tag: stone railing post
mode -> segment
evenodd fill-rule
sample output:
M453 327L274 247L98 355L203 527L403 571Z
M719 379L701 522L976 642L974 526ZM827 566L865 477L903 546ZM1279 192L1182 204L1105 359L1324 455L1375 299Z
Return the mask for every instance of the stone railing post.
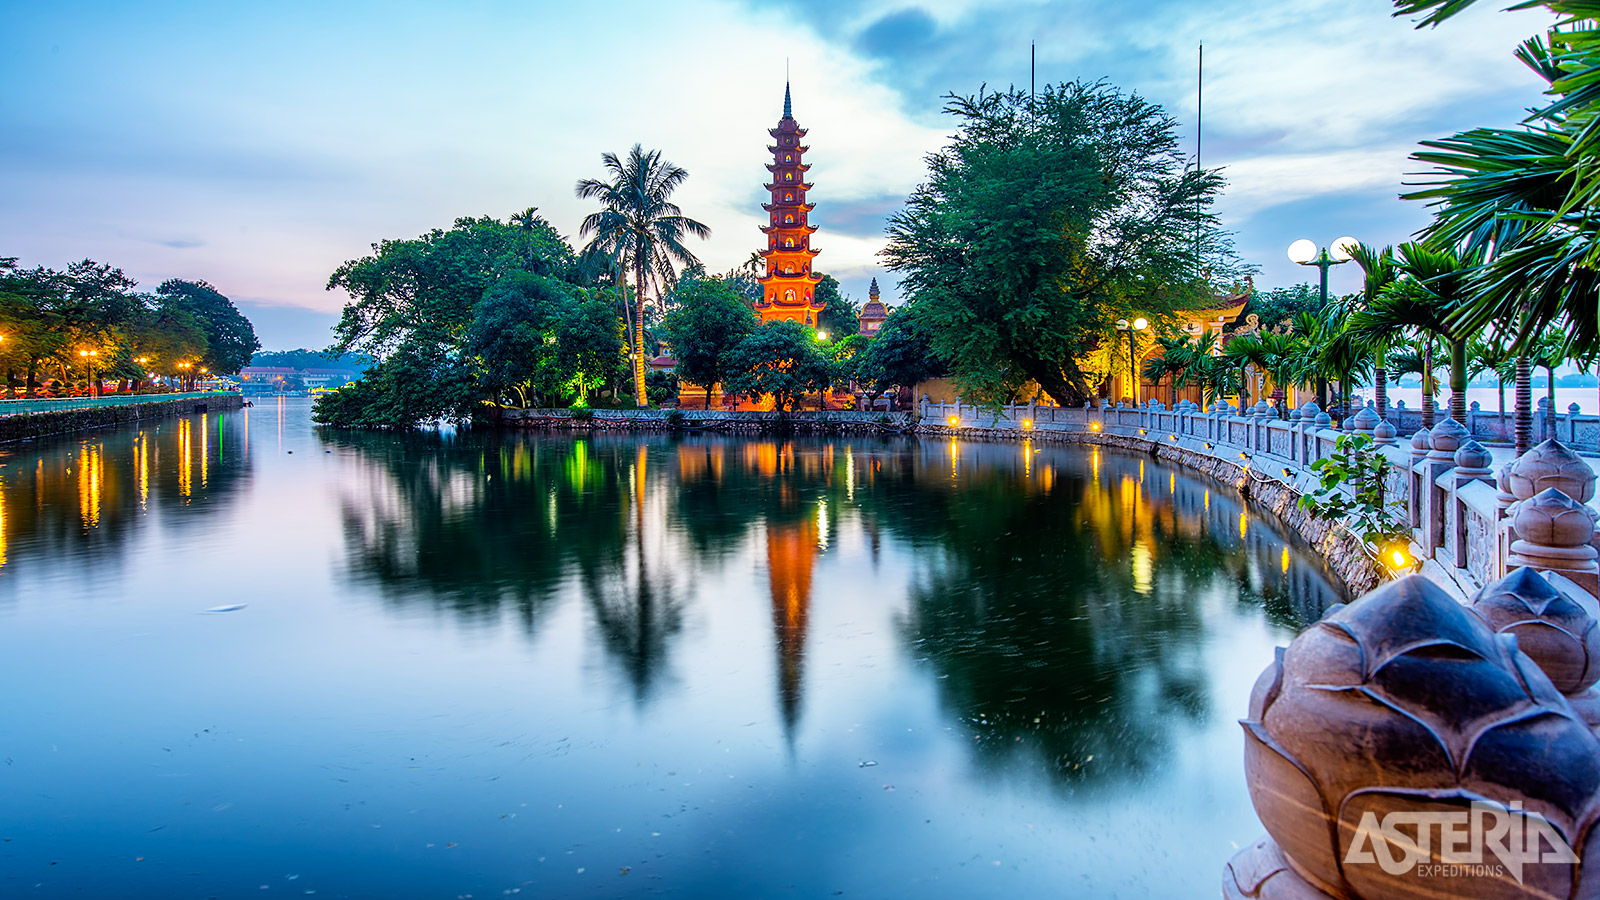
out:
M1475 481L1481 481L1492 484L1493 478L1491 467L1492 454L1475 440L1469 437L1456 451L1454 458L1451 511L1454 565L1459 569L1467 569L1468 563L1467 506L1456 495L1462 487Z
M1429 437L1430 451L1424 462L1424 473L1420 486L1423 505L1423 544L1430 556L1445 544L1448 523L1450 492L1438 484L1438 479L1455 466L1455 455L1465 441L1470 440L1463 425L1452 418L1446 417L1437 421Z
M1515 498L1507 510L1508 518L1501 522L1507 569L1524 564L1561 573L1593 594L1600 595L1600 578L1596 574L1595 527L1600 514L1586 505L1595 495L1595 474L1588 464L1568 447L1554 440L1546 440L1512 463L1505 471L1505 487Z
M1580 413L1580 406L1576 403L1570 403L1568 409L1567 420L1569 428L1568 443L1571 446L1577 446L1576 430L1577 420Z

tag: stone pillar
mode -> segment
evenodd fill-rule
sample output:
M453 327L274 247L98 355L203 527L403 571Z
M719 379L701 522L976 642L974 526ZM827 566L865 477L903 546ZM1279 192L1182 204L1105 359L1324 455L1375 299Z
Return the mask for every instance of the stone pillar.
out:
M1600 568L1596 564L1596 549L1589 544L1594 535L1594 523L1585 506L1561 491L1550 488L1518 503L1513 522L1519 538L1511 543L1508 564L1558 572L1582 586L1592 594L1600 594Z
M1445 415L1437 419L1429 438L1431 450L1424 462L1422 482L1420 486L1423 505L1423 544L1429 555L1445 545L1451 495L1448 489L1438 484L1438 479L1455 466L1455 455L1465 441L1470 440L1463 424Z
M1453 563L1459 569L1467 569L1469 551L1466 504L1456 495L1462 487L1475 481L1482 481L1493 485L1492 472L1490 468L1492 457L1488 450L1470 436L1455 453L1450 508Z
M1568 443L1572 446L1577 446L1576 433L1576 429L1577 419L1580 414L1580 406L1576 403L1570 403L1568 409L1567 419L1569 432L1568 437Z
M1425 461L1431 449L1430 431L1420 428L1413 435L1410 442L1411 450L1411 471L1408 483L1408 505L1410 525L1413 529L1421 528L1422 523L1423 498L1424 492L1422 484L1426 470Z
M1595 495L1595 474L1588 464L1568 447L1554 440L1546 440L1512 463L1506 470L1505 487L1516 499L1507 507L1507 518L1502 524L1508 569L1521 564L1561 572L1591 593L1600 594L1600 581L1595 576L1595 526L1600 514L1586 505ZM1579 516L1585 521L1581 527L1575 522ZM1583 547L1568 543L1577 538ZM1535 529L1533 534L1525 532L1525 527Z

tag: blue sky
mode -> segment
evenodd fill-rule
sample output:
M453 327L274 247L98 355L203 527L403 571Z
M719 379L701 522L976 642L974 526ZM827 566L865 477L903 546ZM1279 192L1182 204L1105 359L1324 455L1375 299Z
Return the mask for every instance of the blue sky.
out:
M767 0L679 0L673 3L610 2L7 4L0 49L0 255L56 267L86 256L116 264L149 287L166 277L205 278L242 305L270 349L324 345L344 296L323 289L331 269L383 238L411 237L465 215L506 215L533 204L570 238L588 207L571 193L576 179L600 174L599 153L643 142L691 171L681 205L714 228L699 253L713 271L733 267L759 247L766 133L780 114L785 60L790 61L796 116L809 131L820 269L836 274L858 300L875 274L893 301L895 281L877 262L884 218L923 177L922 155L940 146L951 125L939 112L944 92L1028 83L1028 42L1038 41L1040 82L1104 78L1167 106L1194 141L1196 45L1206 43L1205 164L1223 166L1231 187L1218 209L1267 288L1315 274L1287 262L1283 248L1300 236L1326 243L1345 233L1376 244L1401 241L1427 220L1424 208L1398 199L1417 141L1480 125L1509 125L1540 100L1540 83L1511 57L1516 42L1547 24L1543 15L1484 6L1441 28L1417 31L1377 1L1110 0L784 3ZM1354 273L1334 270L1333 289L1352 290Z

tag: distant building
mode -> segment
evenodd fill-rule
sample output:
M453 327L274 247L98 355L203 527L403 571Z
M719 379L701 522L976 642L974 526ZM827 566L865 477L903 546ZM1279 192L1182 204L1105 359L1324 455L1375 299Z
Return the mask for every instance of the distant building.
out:
M889 315L888 309L880 300L880 289L874 276L869 289L869 299L858 315L859 327L858 334L866 336L875 335Z

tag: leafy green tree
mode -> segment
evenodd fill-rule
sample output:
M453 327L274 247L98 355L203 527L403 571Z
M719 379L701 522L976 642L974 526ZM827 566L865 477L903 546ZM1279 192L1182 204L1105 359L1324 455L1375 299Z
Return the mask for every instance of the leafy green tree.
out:
M1307 283L1300 283L1292 286L1265 291L1254 291L1238 319L1225 330L1230 331L1242 326L1248 315L1256 315L1263 328L1271 330L1291 321L1300 313L1315 312L1322 306L1318 289Z
M1244 272L1210 208L1223 183L1215 172L1188 169L1178 147L1175 121L1157 106L1099 81L1047 86L1036 98L1020 90L949 97L946 111L958 119L957 133L947 147L929 157L929 178L891 219L884 258L903 278L912 305L925 307L935 352L949 362L952 376L968 396L1001 403L1032 380L1062 405L1076 405L1092 394L1080 358L1111 342L1115 320L1140 315L1157 318L1173 308L1213 298L1196 250L1215 279L1226 280Z
M777 410L790 411L804 394L824 390L831 381L829 361L818 346L815 331L796 321L767 322L754 330L732 350L730 373L724 382L727 392L754 397L772 396Z
M1496 378L1498 387L1499 417L1503 422L1505 416L1505 382L1514 376L1517 355L1510 342L1498 335L1474 339L1468 346L1468 373L1474 379L1486 374L1493 374Z
M1388 245L1379 250L1362 242L1350 249L1352 259L1363 271L1362 302L1369 309L1398 277L1393 248ZM1390 334L1381 331L1352 337L1366 342L1370 347L1374 362L1373 382L1376 406L1380 416L1387 417L1388 412L1387 389L1387 353Z
M608 152L601 158L611 180L581 179L576 188L577 198L599 200L603 209L586 217L580 227L580 235L592 238L589 247L615 259L620 270L633 272L636 308L633 317L634 393L642 404L648 400L645 379L646 354L644 328L646 305L652 286L660 290L672 287L677 277L674 262L688 266L699 262L685 244L687 237L709 238L711 228L686 216L669 197L688 178L688 171L663 159L659 150L645 151L636 143L625 161Z
M536 380L536 374L549 367L554 353L555 325L576 289L562 282L525 273L514 273L492 287L475 307L475 314L464 345L464 352L475 360L479 368L478 384L491 399L514 400L517 406L526 407L549 395L554 386L549 379Z
M736 348L759 324L758 318L746 299L726 280L698 278L682 282L674 293L675 308L666 315L663 329L677 363L676 370L680 378L706 388L706 409L710 408L712 390L720 383L725 383L734 370Z
M170 304L192 316L204 331L206 338L204 354L199 361L214 374L235 374L249 363L260 344L249 320L240 313L230 300L206 282L169 279L157 288L156 297L165 304Z
M425 326L412 329L403 344L350 387L319 396L313 408L313 420L325 425L388 428L407 428L432 421L469 419L479 401L471 365L450 349L444 337Z
M1357 433L1342 435L1337 439L1334 453L1313 462L1311 468L1319 474L1319 486L1299 499L1299 506L1316 518L1344 525L1379 554L1402 551L1400 559L1408 559L1409 527L1386 503L1385 488L1392 466L1369 436Z
M945 363L935 355L930 338L918 307L907 306L896 309L870 339L856 366L858 381L873 399L882 393L897 387L913 388L918 383L942 376L946 373Z
M580 400L587 404L590 389L607 381L619 369L623 346L619 320L612 303L605 299L586 297L565 307L555 324L555 366L566 384L576 384Z
M824 274L815 289L815 299L825 304L824 308L818 317L818 328L829 335L830 339L840 339L857 333L860 327L857 307L842 295L839 282L831 275Z

